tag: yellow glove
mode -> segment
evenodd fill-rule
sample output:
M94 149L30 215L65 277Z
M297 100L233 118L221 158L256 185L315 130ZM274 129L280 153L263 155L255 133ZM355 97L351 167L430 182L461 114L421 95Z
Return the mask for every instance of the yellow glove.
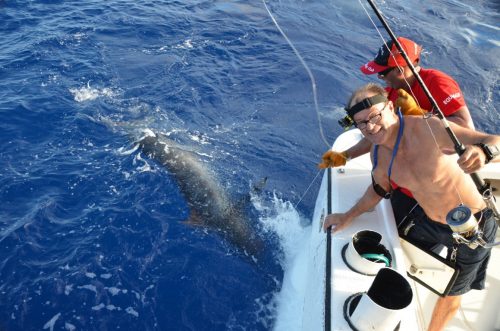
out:
M404 90L402 89L398 89L398 97L395 102L395 106L401 108L402 115L406 115L421 116L428 112L427 111L419 107L414 98Z
M317 166L321 169L323 169L331 167L337 167L345 165L347 160L348 160L348 155L346 151L340 153L335 151L329 150L322 156L322 162Z

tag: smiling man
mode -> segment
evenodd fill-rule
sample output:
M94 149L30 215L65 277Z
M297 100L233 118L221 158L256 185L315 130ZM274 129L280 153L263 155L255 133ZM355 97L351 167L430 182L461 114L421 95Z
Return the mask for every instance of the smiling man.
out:
M354 92L346 108L347 113L372 145L371 156L373 165L372 176L372 183L358 202L345 213L327 215L324 225L325 230L331 226L334 232L342 230L360 215L370 210L383 198L388 198L394 184L401 185L409 189L419 205L410 216L413 226L409 229L408 236L421 247L429 248L439 243L448 247L449 259L453 259L461 271L448 296L439 298L434 310L429 330L441 330L455 314L460 305L461 295L472 289L483 289L485 273L491 250L479 247L474 250L463 244L457 246L453 241L451 229L446 225L446 216L450 210L462 204L468 206L475 214L484 232L485 240L490 243L495 237L497 226L492 213L486 206L473 181L466 173L475 172L490 161L498 162L499 158L484 150L486 145L493 150L500 145L500 137L475 131L450 123L457 137L467 148L458 160L452 156L442 153L442 148L453 148L453 144L439 119L433 117L426 119L414 116L403 116L395 111L393 104L387 97L387 91L382 87L371 82ZM455 258L451 253L455 246L458 250Z
M381 45L374 59L359 67L362 73L368 75L375 75L385 82L389 100L402 107L403 115L422 115L433 110L431 104L410 68L392 40ZM445 73L435 69L425 69L420 66L420 58L422 50L422 46L407 38L399 37L398 40L413 65L434 98L447 120L467 128L474 129L474 125L463 95L458 83ZM345 151L327 151L323 156L323 161L319 166L320 168L344 166L346 161L364 154L370 150L371 144L368 139L364 139ZM400 222L405 218L416 203L409 192L404 188L396 188L393 193L391 199L396 222ZM410 107L406 107L409 99L415 104ZM412 96L416 97L414 102Z

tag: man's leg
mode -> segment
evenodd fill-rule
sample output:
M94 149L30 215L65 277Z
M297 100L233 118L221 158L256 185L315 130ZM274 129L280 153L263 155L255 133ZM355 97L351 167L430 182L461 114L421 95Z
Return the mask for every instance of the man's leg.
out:
M454 317L460 306L461 300L461 296L447 296L443 297L439 297L434 308L431 321L429 325L428 331L442 331L451 319Z

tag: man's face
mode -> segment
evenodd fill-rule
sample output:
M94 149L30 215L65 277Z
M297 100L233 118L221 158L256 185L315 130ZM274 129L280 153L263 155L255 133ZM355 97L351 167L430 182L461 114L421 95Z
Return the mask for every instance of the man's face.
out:
M383 142L383 138L386 131L384 117L388 117L387 116L388 109L392 103L390 101L382 103L379 103L369 108L363 110L355 114L353 118L355 122L357 127L360 129L364 136L368 138L372 143L377 144Z
M377 77L385 82L388 87L396 89L403 88L406 86L405 79L406 67L400 67L402 68L395 67L391 67L393 68L388 69L383 72L377 74Z

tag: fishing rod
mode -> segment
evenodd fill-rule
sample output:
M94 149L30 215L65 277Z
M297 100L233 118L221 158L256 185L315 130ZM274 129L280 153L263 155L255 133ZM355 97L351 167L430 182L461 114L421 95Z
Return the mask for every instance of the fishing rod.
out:
M453 143L455 150L460 157L465 151L465 146L460 142L450 126L443 113L432 95L403 48L380 11L375 4L373 0L367 0L370 5L400 53L425 93L437 115L444 125L445 129ZM500 224L500 214L496 207L491 186L487 183L476 173L471 173L470 175L483 199L489 208L493 211L497 224Z

